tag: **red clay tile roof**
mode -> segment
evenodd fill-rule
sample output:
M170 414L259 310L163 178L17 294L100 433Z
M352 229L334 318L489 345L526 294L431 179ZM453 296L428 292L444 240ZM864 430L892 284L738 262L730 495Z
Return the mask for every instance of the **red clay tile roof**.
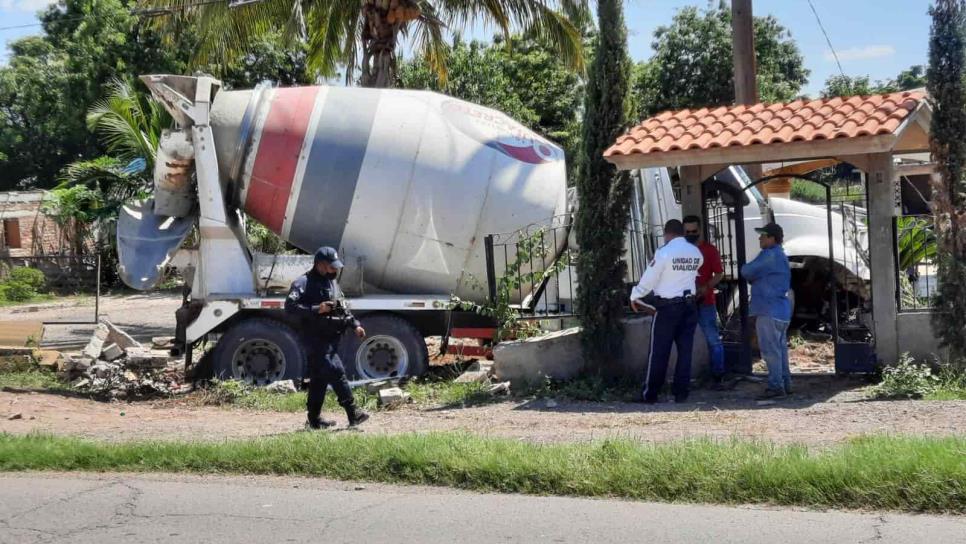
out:
M621 137L604 153L605 157L621 156L693 149L704 149L761 144L858 137L893 133L902 122L925 98L925 92L915 91L861 97L837 98L766 105L761 103L750 106L719 107L714 109L682 110L677 112L667 111L646 120Z

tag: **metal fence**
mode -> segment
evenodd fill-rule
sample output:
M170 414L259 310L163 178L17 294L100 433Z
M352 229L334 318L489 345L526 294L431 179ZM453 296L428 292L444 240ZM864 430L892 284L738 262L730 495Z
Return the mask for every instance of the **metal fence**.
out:
M490 300L496 300L500 297L509 298L511 304L519 309L524 316L556 318L570 317L574 315L573 303L577 284L576 263L579 253L572 241L572 215L561 215L510 233L487 235L484 240L487 265L487 287ZM653 242L645 234L643 224L632 220L625 230L626 283L636 283L653 253Z
M913 311L932 309L932 297L938 287L936 254L937 242L934 227L934 219L932 215L906 215L895 218L894 227L896 244L897 272L897 290L898 306L900 311Z

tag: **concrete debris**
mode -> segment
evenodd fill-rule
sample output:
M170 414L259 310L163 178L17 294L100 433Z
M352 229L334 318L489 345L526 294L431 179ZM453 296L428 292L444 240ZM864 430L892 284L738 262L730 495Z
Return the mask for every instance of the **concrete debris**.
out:
M495 396L498 395L510 395L510 390L511 382L507 381L503 382L497 383L491 385L488 389L488 393Z
M135 347L126 349L127 360L125 365L130 368L140 368L144 369L149 368L158 369L165 368L171 359L170 355L166 351L156 350L151 350L141 347Z
M107 342L118 345L122 350L126 350L130 348L139 348L144 347L129 335L125 332L106 320L101 320L101 324L105 325L109 332L107 338Z
M169 356L165 351L149 349L138 343L120 329L106 321L101 321L82 354L70 354L60 367L62 376L77 390L108 399L137 399L183 392L190 389L190 385L184 387L185 378L180 360Z
M387 408L395 407L409 401L412 396L396 386L389 388L383 389L378 392L378 401L380 406Z
M297 390L293 380L283 380L271 383L264 388L267 391L282 394L295 393Z
M87 345L83 351L84 355L92 359L97 359L100 357L110 332L106 325L99 323Z
M373 395L378 394L382 390L390 388L395 387L392 381L388 380L380 380L378 381L370 382L365 384L366 392Z
M104 359L108 361L113 361L119 359L125 355L125 351L121 347L116 344L109 344L103 348L101 356Z
M485 371L466 371L455 379L453 383L485 383L489 382L489 373Z
M0 346L0 356L4 357L17 356L29 356L33 353L34 349L29 347L9 346Z
M63 356L59 351L43 350L34 350L33 356L39 366L54 370L59 369L63 360Z
M174 337L153 337L152 340L152 347L155 349L160 349L167 350L173 347L174 343Z
M11 415L6 419L11 420L18 420L23 418L23 414L18 412Z

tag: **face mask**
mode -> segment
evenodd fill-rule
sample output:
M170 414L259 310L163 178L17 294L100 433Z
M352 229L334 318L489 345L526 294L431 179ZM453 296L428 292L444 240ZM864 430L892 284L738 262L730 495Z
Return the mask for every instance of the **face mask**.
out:
M693 235L686 235L685 238L688 242L692 244L696 244L701 236L697 235L691 234Z
M326 273L328 274L324 274L324 277L329 280L334 280L336 279L338 274L336 273Z

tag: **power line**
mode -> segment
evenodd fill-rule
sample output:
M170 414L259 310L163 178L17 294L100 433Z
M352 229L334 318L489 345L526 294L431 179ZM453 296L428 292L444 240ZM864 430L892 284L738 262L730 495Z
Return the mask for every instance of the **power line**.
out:
M171 14L179 11L183 11L190 8L219 3L226 3L231 7L235 7L232 2L224 0L204 0L204 1L178 6L168 6L152 8L145 8L129 10L129 14L140 17L150 17ZM0 31L28 28L43 26L44 23L39 22L28 24L0 27ZM71 22L96 17L89 15L81 15L58 19L58 22Z
M838 57L836 52L818 14L811 0L807 0L810 7L826 40L838 67L841 75L844 77L845 75Z

